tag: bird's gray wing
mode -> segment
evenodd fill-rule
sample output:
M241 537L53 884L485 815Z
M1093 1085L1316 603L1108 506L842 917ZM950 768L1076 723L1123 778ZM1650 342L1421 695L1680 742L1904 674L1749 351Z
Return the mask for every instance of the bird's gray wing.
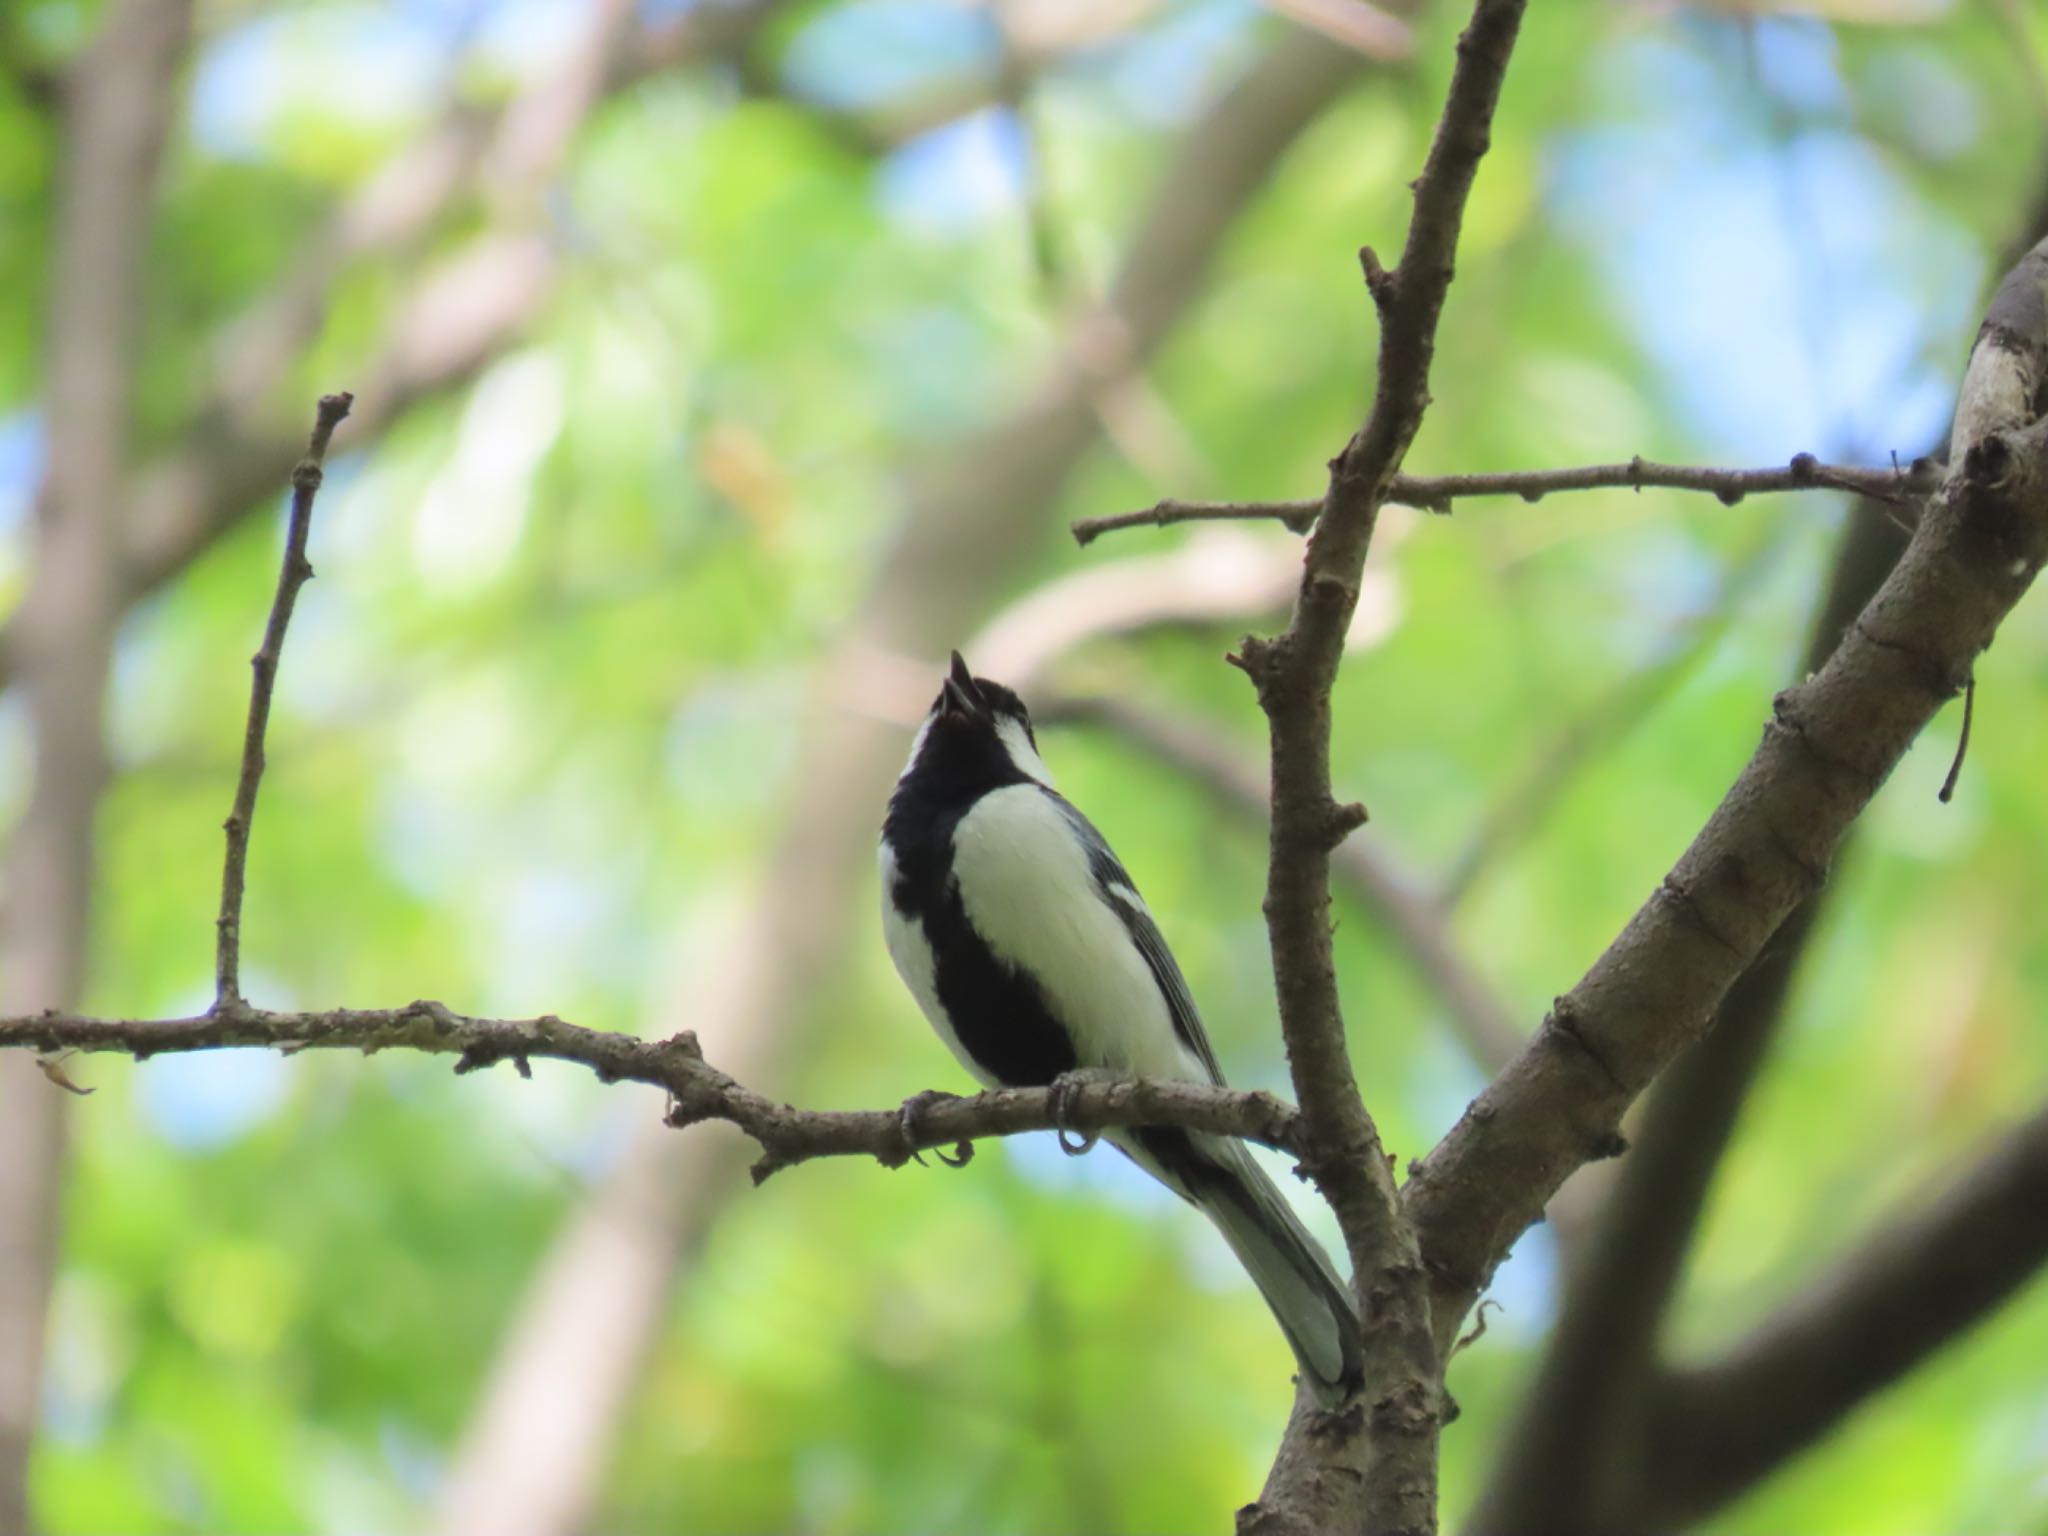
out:
M1184 977L1166 941L1130 877L1101 833L1077 808L1050 789L1046 794L1059 806L1089 853L1091 871L1107 905L1121 918L1136 947L1144 957L1167 1004L1177 1036L1197 1058L1214 1084L1225 1087L1225 1080Z

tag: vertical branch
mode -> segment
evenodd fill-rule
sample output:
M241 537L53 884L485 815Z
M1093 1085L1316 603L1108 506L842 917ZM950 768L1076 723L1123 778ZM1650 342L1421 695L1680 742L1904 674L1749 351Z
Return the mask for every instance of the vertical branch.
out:
M1364 1526L1377 1534L1436 1530L1436 1457L1441 1412L1440 1367L1431 1334L1428 1287L1414 1230L1402 1214L1393 1176L1352 1070L1338 996L1330 927L1330 853L1365 820L1364 807L1335 800L1330 765L1331 695L1379 506L1424 416L1438 323L1451 279L1465 204L1482 156L1524 9L1524 0L1479 0L1458 45L1450 86L1421 177L1399 267L1389 273L1368 249L1360 255L1381 323L1378 382L1366 422L1338 456L1307 556L1292 625L1274 641L1247 640L1238 660L1253 681L1270 726L1272 819L1266 909L1282 1032L1304 1122L1305 1164L1341 1222L1365 1308L1365 1371L1368 1388L1361 1510ZM1286 1448L1262 1497L1269 1523L1290 1500ZM1336 1511L1306 1508L1296 1512L1304 1528L1330 1524Z
M342 392L321 397L306 454L292 471L293 498L279 579L261 646L251 659L253 677L238 780L231 811L224 825L226 846L217 934L215 1010L231 1010L243 1002L240 986L240 932L250 832L265 761L265 740L283 642L301 586L315 574L306 554L314 501L323 479L323 462L333 432L349 412L354 396Z
M189 0L124 0L114 5L62 80L62 146L56 191L43 399L48 468L38 496L30 580L9 630L30 734L31 778L27 801L0 868L0 1010L13 1014L75 1005L84 981L96 814L107 765L101 711L121 603L115 560L123 524L121 486L131 438L132 388L143 310L143 275L159 160L192 21ZM63 1103L24 1056L0 1062L0 1532L30 1529L26 1468L37 1415L47 1301L56 1261L58 1193L64 1141Z

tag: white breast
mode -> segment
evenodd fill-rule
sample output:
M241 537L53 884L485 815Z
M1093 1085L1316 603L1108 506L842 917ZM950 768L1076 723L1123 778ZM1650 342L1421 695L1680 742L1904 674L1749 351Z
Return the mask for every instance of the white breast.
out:
M1008 786L982 797L960 822L954 836L954 869L967 917L998 957L1029 972L1040 984L1074 1041L1078 1064L1160 1079L1208 1081L1200 1063L1181 1045L1151 969L1131 939L1123 921L1098 892L1085 849L1074 836L1063 812L1037 785Z

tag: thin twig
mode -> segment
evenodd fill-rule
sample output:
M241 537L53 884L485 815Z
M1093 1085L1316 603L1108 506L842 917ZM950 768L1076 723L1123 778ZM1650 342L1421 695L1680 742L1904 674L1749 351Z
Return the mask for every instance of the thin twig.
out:
M307 451L292 473L293 498L280 576L261 645L251 660L252 685L239 774L232 808L225 824L226 842L217 937L215 1010L240 1006L240 933L250 832L265 761L264 745L275 682L285 635L300 589L314 574L306 555L313 505L323 477L322 463L335 428L348 415L354 396L342 392L321 397Z
M1298 1154L1297 1111L1265 1091L1240 1092L1181 1082L1082 1081L1055 1106L1048 1088L1008 1089L971 1096L921 1095L899 1108L875 1111L804 1111L751 1090L706 1062L692 1032L659 1041L578 1026L551 1015L515 1020L468 1017L425 999L400 1008L290 1013L241 1006L185 1018L138 1021L54 1013L0 1019L0 1049L126 1053L140 1061L159 1054L239 1047L274 1048L290 1054L309 1049L404 1050L455 1056L457 1073L545 1058L583 1065L604 1082L633 1081L661 1087L672 1097L667 1123L680 1127L708 1120L728 1120L760 1144L763 1154L753 1167L757 1182L784 1167L823 1156L868 1155L895 1167L921 1152L1061 1125L1080 1133L1133 1125L1168 1125L1239 1137Z
M1905 468L1828 465L1803 452L1784 466L1740 469L1664 464L1637 457L1625 462L1545 470L1433 476L1394 475L1387 485L1384 501L1447 514L1459 499L1512 495L1532 504L1553 493L1597 489L1674 489L1711 494L1725 505L1735 505L1751 494L1815 490L1845 491L1890 504L1907 504L1934 487L1932 462L1922 459ZM1143 510L1076 520L1069 530L1083 547L1105 533L1130 528L1204 521L1280 521L1296 533L1307 533L1324 507L1321 499L1228 503L1167 499Z
M1938 796L1940 802L1946 804L1951 801L1963 767L1969 744L1974 711L1975 682L1973 673L1965 682L1963 715L1958 742L1952 763Z

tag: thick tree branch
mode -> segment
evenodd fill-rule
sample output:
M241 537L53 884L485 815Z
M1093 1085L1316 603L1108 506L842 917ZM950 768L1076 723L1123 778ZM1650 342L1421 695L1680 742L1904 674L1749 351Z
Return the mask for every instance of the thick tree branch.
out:
M1755 962L1730 989L1706 1038L1678 1057L1652 1090L1643 1124L1581 1261L1571 1274L1552 1339L1467 1533L1573 1530L1591 1536L1640 1528L1632 1513L1617 1516L1630 1485L1645 1474L1644 1404L1660 1377L1656 1346L1714 1175L1783 1019L1789 994L1830 887L1823 887L1794 910ZM1818 672L1896 563L1906 537L1884 517L1864 514L1847 525L1797 675Z
M1434 1289L1437 1341L1446 1344L1500 1259L1567 1175L1586 1160L1615 1152L1621 1112L1670 1060L1704 1031L1721 999L1795 906L1817 889L1847 829L1931 716L1959 690L1973 663L2048 556L2048 426L2017 424L2032 400L1977 416L1985 437L1968 441L1896 569L1817 675L1779 695L1760 747L1686 854L1579 985L1559 1001L1530 1047L1475 1103L1409 1182L1406 1205L1422 1232ZM1978 343L2030 359L2048 349L2048 323L2031 335L1988 327ZM2006 282L2029 282L2032 256Z
M1933 488L1934 467L1925 459L1903 468L1866 468L1822 464L1811 454L1800 454L1783 467L1731 469L1663 464L1636 457L1628 462L1548 470L1423 476L1396 473L1389 479L1382 501L1448 514L1457 500L1510 495L1532 504L1558 492L1610 488L1665 488L1709 493L1725 505L1735 505L1751 494L1806 490L1848 491L1881 503L1904 503ZM1070 531L1082 547L1112 530L1206 521L1279 521L1298 533L1307 533L1323 510L1323 500L1233 503L1168 500L1144 510L1075 520Z
M348 413L354 397L344 392L321 397L306 453L292 474L293 496L278 584L262 642L251 661L252 685L237 785L230 814L224 825L226 844L217 934L215 1007L224 1008L240 1004L240 931L250 833L265 762L264 744L282 647L300 588L315 574L306 554L313 506L322 478L322 466L333 432Z
M784 1168L825 1156L866 1155L894 1168L923 1152L962 1148L982 1139L1053 1128L1085 1133L1136 1125L1168 1125L1243 1138L1298 1153L1298 1112L1274 1095L1175 1082L1085 1081L1063 1096L1056 1114L1051 1089L1008 1089L969 1096L919 1095L895 1110L811 1111L797 1109L749 1089L707 1062L690 1031L659 1041L578 1026L549 1015L518 1021L461 1015L434 1001L389 1009L277 1012L232 1002L199 1016L143 1021L49 1013L0 1020L0 1047L42 1052L119 1052L143 1060L161 1054L230 1048L404 1050L455 1056L461 1074L509 1061L526 1074L535 1058L585 1065L603 1082L641 1082L666 1090L672 1101L665 1120L676 1128L716 1119L733 1123L759 1144L762 1154L752 1167L756 1183Z
M1904 1219L1892 1219L1720 1360L1671 1378L1648 1411L1650 1451L1631 1529L1667 1529L1699 1521L1818 1439L1862 1401L1893 1383L1988 1316L2048 1264L2048 1107L2013 1128L1957 1182Z
M1357 1437L1326 1434L1313 1451L1295 1429L1306 1422L1299 1410L1260 1501L1240 1518L1245 1530L1318 1529L1361 1523L1379 1536L1436 1530L1436 1452L1442 1410L1440 1356L1430 1329L1429 1293L1415 1232L1403 1215L1391 1168L1356 1085L1339 1002L1330 927L1330 853L1365 817L1364 808L1334 799L1330 763L1330 697L1377 513L1426 409L1436 330L1451 277L1464 208L1490 129L1523 12L1523 0L1478 0L1458 48L1447 96L1421 176L1399 269L1387 273L1369 251L1361 253L1381 325L1376 393L1364 424L1338 456L1307 554L1293 621L1277 640L1246 639L1240 657L1270 724L1272 818L1266 908L1282 1032L1303 1118L1304 1164L1339 1216L1364 1304L1366 1400L1361 1484L1350 1480Z

